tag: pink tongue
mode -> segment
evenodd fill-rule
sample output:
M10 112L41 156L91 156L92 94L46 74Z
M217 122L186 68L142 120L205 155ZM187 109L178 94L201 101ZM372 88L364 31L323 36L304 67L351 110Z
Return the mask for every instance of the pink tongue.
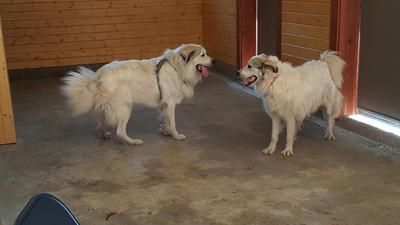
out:
M208 68L204 66L200 65L199 66L201 70L201 73L203 77L208 77L209 73Z

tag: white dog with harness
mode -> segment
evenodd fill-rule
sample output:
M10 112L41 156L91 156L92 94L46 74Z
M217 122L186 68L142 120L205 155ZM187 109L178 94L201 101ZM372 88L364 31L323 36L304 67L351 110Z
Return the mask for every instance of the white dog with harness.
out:
M116 135L125 142L131 145L143 145L143 140L130 138L127 134L126 128L132 109L136 105L143 105L161 109L161 130L164 135L170 135L177 140L184 140L185 136L176 130L175 117L175 108L183 99L194 96L194 86L200 82L203 77L208 77L208 68L214 61L207 55L206 51L201 45L187 44L172 50L167 50L160 57L144 60L115 61L105 65L95 72L80 66L77 72L70 71L64 79L64 84L61 88L75 114L82 114L92 111L98 116L99 126L102 130L104 137L109 138L111 134L107 128L116 128Z

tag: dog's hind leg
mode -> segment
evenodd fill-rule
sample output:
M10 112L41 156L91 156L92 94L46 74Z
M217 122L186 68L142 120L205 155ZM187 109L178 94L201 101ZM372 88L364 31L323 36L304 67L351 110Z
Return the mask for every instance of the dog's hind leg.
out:
M331 141L335 140L335 137L333 133L333 129L335 120L333 119L335 119L333 115L332 114L328 114L330 115L327 115L327 125L326 132L324 138Z
M326 115L327 126L324 138L330 141L334 141L335 139L335 135L334 137L333 131L335 120L338 116L340 113L340 108L337 107L337 109L331 109L329 108L333 108L332 107L328 108L327 109L327 117ZM331 110L329 112L328 109L329 109Z
M271 155L275 152L276 148L276 145L278 141L279 134L281 130L281 121L279 117L271 113L272 125L271 140L269 146L263 150L264 155L265 154Z
M101 138L106 139L110 139L111 137L111 132L107 130L107 126L102 118L99 118L99 120L97 128L100 130L101 134Z
M118 114L118 121L116 130L116 134L118 137L119 138L130 145L142 145L143 143L143 141L139 139L133 139L128 136L126 130L127 124L130 117L131 111L132 110L128 107L122 107L124 108L120 108Z
M338 105L326 104L325 107L325 118L327 122L327 127L326 129L324 138L331 141L335 140L335 137L333 133L333 129L335 121L335 119L340 113L340 104Z
M294 118L289 118L286 120L287 136L286 145L285 149L281 152L281 154L286 156L290 156L294 155L293 150L293 144L295 139L296 131L296 122Z

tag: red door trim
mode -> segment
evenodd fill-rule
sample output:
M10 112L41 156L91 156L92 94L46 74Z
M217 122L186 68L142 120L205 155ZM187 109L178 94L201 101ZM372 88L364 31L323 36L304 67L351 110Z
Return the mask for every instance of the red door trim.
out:
M356 113L357 109L358 76L359 62L360 23L361 5L360 0L332 0L331 31L331 49L338 51L343 60L346 62L346 66L343 75L344 80L342 90L344 97L343 115L351 115Z
M237 40L238 38L237 45L237 66L242 67L247 63L248 59L257 53L256 45L257 37L256 28L257 24L257 0L237 0Z

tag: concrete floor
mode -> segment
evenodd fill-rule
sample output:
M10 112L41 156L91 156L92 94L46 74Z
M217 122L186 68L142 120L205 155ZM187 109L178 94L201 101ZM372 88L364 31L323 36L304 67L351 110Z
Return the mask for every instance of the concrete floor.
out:
M188 137L183 143L158 135L157 109L137 108L129 125L128 134L145 140L145 145L140 147L126 146L114 139L110 141L100 139L91 116L71 117L58 90L58 79L14 81L12 85L18 140L17 145L0 146L0 212L4 225L10 225L26 202L37 192L50 192L62 198L83 225L96 224L130 224L231 225L235 224L252 225L281 224L306 225L353 225L400 224L400 161L373 152L370 147L339 134L335 143L325 142L322 138L324 129L307 121L295 144L295 157L286 158L278 154L271 157L262 155L261 151L269 143L270 119L262 112L261 100L230 87L217 77L210 77L197 88L196 96L178 107L177 115L178 129ZM115 214L106 220L110 212ZM283 140L278 147L283 148Z

